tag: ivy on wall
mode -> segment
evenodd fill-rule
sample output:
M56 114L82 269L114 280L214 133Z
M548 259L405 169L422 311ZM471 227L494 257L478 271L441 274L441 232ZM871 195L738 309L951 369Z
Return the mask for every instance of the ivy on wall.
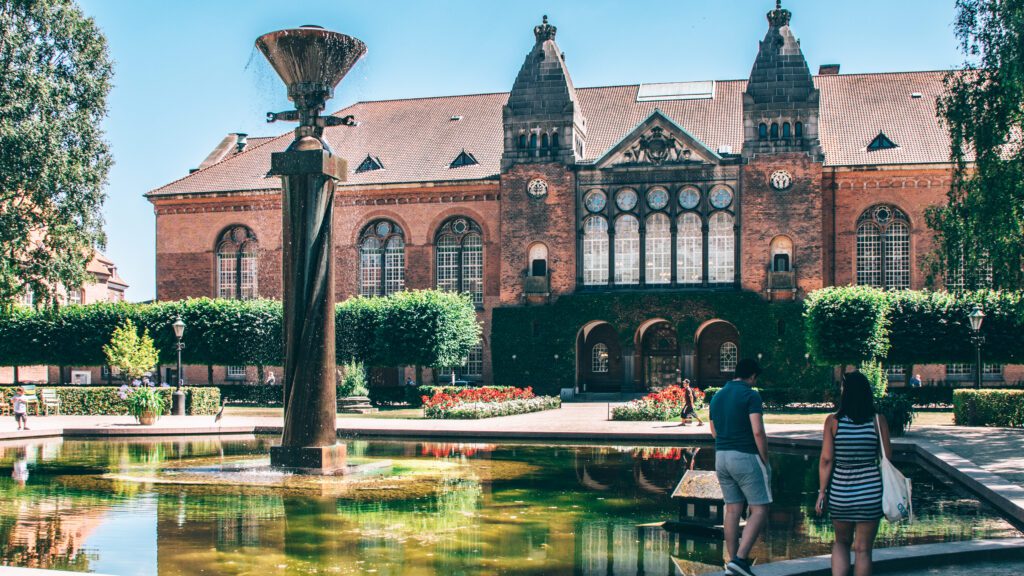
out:
M692 292L585 294L562 296L553 305L533 307L498 308L493 311L491 346L494 384L534 387L541 394L557 393L558 389L573 387L576 382L576 343L580 328L592 321L605 321L616 329L623 350L633 350L635 336L641 324L650 319L665 319L676 329L680 341L694 338L701 324L716 319L732 323L739 332L739 348L741 357L754 357L761 352L764 372L761 378L762 385L811 390L830 390L829 369L809 364L805 355L801 302L768 302L753 292Z

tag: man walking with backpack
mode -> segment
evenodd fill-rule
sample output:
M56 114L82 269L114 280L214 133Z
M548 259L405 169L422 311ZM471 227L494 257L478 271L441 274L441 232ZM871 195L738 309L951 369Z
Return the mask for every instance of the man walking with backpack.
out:
M754 576L750 553L766 523L769 506L772 501L766 437L763 421L763 404L759 393L753 389L761 369L757 362L751 359L743 359L736 364L735 377L713 396L710 406L711 432L715 439L716 459L716 471L726 505L724 525L726 547L729 559L725 567L729 573L740 576ZM740 540L739 522L746 505L751 509Z

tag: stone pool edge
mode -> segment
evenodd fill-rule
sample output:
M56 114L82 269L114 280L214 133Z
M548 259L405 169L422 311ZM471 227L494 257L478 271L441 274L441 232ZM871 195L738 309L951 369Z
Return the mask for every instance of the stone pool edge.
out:
M938 543L876 549L873 554L873 565L876 572L882 573L905 569L939 566L967 561L1015 559L1024 558L1024 538L1009 538L1007 539L989 539L947 543ZM831 574L830 555L817 556L777 562L756 566L757 576L827 576ZM721 576L722 570L707 572L704 576Z

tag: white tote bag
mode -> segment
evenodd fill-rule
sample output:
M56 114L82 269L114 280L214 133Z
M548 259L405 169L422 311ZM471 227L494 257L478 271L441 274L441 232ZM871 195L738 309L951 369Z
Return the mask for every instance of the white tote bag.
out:
M884 516L892 523L897 523L903 521L912 522L912 490L911 481L900 472L885 455L884 446L881 436L879 422L876 414L876 427L879 437L881 461L880 466L882 485L882 507Z

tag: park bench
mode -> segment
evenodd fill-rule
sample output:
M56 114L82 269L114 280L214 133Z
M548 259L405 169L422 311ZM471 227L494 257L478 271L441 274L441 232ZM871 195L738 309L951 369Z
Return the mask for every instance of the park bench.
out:
M60 416L60 399L55 389L49 388L51 389L41 389L41 402L44 414L49 415L51 407L54 409L56 414ZM38 407L37 409L37 415L38 413Z

